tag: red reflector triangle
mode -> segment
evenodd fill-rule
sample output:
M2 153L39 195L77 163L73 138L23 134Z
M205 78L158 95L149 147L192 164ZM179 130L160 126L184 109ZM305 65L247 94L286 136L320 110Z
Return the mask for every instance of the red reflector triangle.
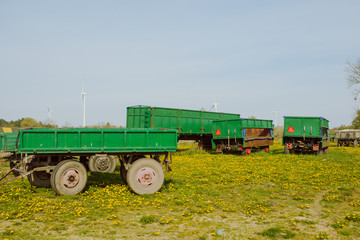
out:
M215 135L221 135L221 133L219 129L217 129Z
M290 126L287 131L289 133L294 133L294 128L291 126Z

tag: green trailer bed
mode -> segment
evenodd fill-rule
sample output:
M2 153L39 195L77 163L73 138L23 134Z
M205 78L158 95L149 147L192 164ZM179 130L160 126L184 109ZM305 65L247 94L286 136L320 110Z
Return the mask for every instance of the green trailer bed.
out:
M35 154L39 155L44 154L89 154L93 153L104 154L133 153L139 153L172 152L176 151L177 145L177 140L176 131L172 130L146 129L129 129L122 128L118 129L42 129L20 130L19 135L18 152L21 153Z
M4 153L7 152L15 152L16 150L16 145L17 133L0 133L0 152Z
M219 120L240 119L240 114L225 113L180 109L155 107L146 106L142 105L134 106L127 107L127 128L159 128L174 129L178 131L178 140L195 140L199 141L199 145L202 147L211 149L212 127L212 121Z
M250 154L251 150L255 148L262 149L267 152L269 151L269 146L273 144L274 137L273 132L273 125L272 120L250 119L238 119L236 120L223 120L213 121L213 140L216 146L217 151L221 152L234 151L239 151L244 155Z
M315 117L293 116L284 116L284 128L283 139L284 151L287 155L291 151L315 151L321 156L325 150L327 154L330 143L329 130L329 121L322 117Z
M17 153L16 146L16 142L18 134L19 133L8 131L7 132L1 133L0 134L0 159L5 159L5 160L10 162L10 168L13 168L19 156Z
M337 141L337 145L340 146L348 146L352 145L354 147L358 147L358 144L360 140L360 130L358 129L345 129L343 130L339 130L335 131L335 138Z
M38 187L52 187L55 192L60 195L73 195L82 192L86 186L88 172L110 172L114 170L118 159L120 163L120 174L123 181L137 194L149 194L154 193L162 187L164 180L164 173L162 164L170 171L171 153L177 150L177 130L163 130L150 128L146 129L82 129L78 128L66 129L40 129L28 129L20 130L18 135L17 152L24 156L17 162L15 171L23 176L27 176L30 183Z

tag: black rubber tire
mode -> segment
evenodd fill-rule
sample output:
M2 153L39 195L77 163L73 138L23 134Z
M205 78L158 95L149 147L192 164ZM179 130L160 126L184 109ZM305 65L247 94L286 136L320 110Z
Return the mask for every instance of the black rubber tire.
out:
M12 161L10 161L10 169L12 169L15 165L16 163ZM16 177L20 175L21 174L16 171L13 171L14 176Z
M127 171L124 166L125 165L121 164L120 169L120 174L121 178L126 185L127 183Z
M30 174L27 176L29 183L33 186L39 187L50 188L51 186L50 180L51 176L51 174L46 172L47 171L37 171Z
M74 160L66 160L57 164L51 175L50 181L52 189L59 195L75 195L82 192L85 188L87 181L87 173L86 169L84 165L78 161Z
M164 173L162 165L157 161L153 159L147 158L142 158L135 161L129 168L127 174L127 181L128 185L134 193L141 195L146 194L152 194L160 190L164 182Z
M96 172L105 173L110 173L114 172L117 164L117 158L116 160L115 156L110 155L106 156L97 156L93 155L95 156L90 157L88 164L89 170L93 173L98 173Z

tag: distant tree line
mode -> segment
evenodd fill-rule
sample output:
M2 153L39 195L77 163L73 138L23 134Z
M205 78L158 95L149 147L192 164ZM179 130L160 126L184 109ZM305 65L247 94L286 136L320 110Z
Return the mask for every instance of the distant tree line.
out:
M14 121L13 120L9 121L3 120L5 119L0 119L0 127L7 127L22 128L35 127L54 128L58 128L58 125L48 123L44 123L41 121L36 121L35 119L31 118L22 118Z
M4 127L21 128L27 128L31 127L40 128L59 128L59 126L55 124L45 123L41 121L36 121L35 119L31 118L20 118L22 119L7 121L3 119L0 119L0 127ZM87 128L118 128L118 126L112 125L108 122L106 123L100 123L96 125L92 126L87 126ZM69 126L65 126L64 128L70 128Z

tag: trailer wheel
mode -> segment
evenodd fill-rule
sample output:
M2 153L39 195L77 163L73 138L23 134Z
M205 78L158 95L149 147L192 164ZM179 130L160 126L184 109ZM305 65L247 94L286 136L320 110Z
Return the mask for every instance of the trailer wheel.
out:
M29 183L33 186L39 187L50 188L51 186L50 182L51 174L50 174L45 171L36 171L26 177L28 177L28 179Z
M328 154L329 150L329 148L327 146L325 149L325 153Z
M126 185L127 183L127 171L124 166L125 165L121 164L120 169L120 174L121 178Z
M162 187L164 180L164 172L162 167L160 163L153 159L147 158L142 158L137 160L132 164L128 170L127 175L127 182L129 186L133 192L140 195L145 194L152 194L158 191Z
M89 169L92 173L100 172L101 173L110 173L114 172L115 169L117 164L117 161L114 156L108 155L110 156L91 156L88 163Z
M319 148L318 152L317 150L317 155L320 156L324 155L323 154L323 148Z
M289 150L285 144L284 149L284 153L286 154L290 154L290 148Z
M75 195L83 191L86 185L87 179L87 172L85 166L81 163L77 161L73 160L67 160L61 162L57 164L51 176L50 181L52 187L55 192L60 195Z
M354 147L358 147L358 141L356 140L354 140L353 145Z
M16 162L10 161L10 169L14 168L16 164ZM16 171L13 171L14 176L16 177L20 175L21 174Z
M267 147L264 147L264 152L270 153L269 152L269 146L265 146Z

